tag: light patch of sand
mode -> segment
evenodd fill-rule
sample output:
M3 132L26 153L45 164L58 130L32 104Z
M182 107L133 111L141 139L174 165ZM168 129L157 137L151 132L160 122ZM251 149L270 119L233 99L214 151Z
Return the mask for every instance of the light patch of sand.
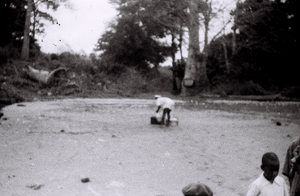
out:
M260 161L262 154L268 151L276 152L282 164L288 146L293 140L300 136L298 124L291 122L285 123L278 127L271 117L263 117L259 114L245 114L212 110L189 110L182 106L177 108L173 114L179 119L179 126L163 127L150 124L150 119L156 108L154 100L124 99L68 99L42 102L21 103L25 106L12 105L4 108L3 111L7 120L1 120L0 131L0 188L2 196L48 196L52 195L61 196L94 196L182 196L181 189L189 183L199 181L209 186L213 191L215 196L240 196L246 194L248 185L261 174ZM81 183L82 178L89 178L91 182ZM181 100L178 104L185 104Z

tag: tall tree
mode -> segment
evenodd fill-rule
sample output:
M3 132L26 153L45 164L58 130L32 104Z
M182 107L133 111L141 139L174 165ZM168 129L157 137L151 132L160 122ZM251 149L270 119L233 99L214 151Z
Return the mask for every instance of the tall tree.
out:
M114 23L113 21L104 35L98 40L98 44L96 50L100 50L104 53L101 54L102 58L108 58L116 62L129 66L149 66L149 62L157 67L159 63L163 62L166 56L171 56L174 51L176 45L174 41L171 45L162 40L167 36L173 36L174 39L179 33L179 24L178 20L181 19L182 15L181 1L171 0L154 0L150 1L144 0L113 0L111 2L117 5L117 11L119 11L119 15Z
M29 59L30 45L30 40L36 41L35 40L35 34L38 33L43 33L43 24L41 21L42 19L47 20L53 23L56 21L52 16L45 11L42 11L42 8L46 8L46 10L52 9L50 10L56 11L60 4L65 3L69 0L27 0L26 18L25 23L24 32L24 36L22 50L22 59L27 60ZM29 38L32 37L31 39Z
M226 11L228 12L228 7L231 3L223 4L218 4L217 1L211 0L196 0L192 1L188 1L190 6L195 6L194 9L191 7L189 8L190 12L190 16L191 20L190 19L189 34L189 42L192 44L189 44L189 55L187 68L185 70L185 77L186 79L194 75L195 86L192 88L183 88L184 91L183 94L191 94L195 93L194 91L199 92L203 91L209 87L209 83L207 75L207 55L209 44L209 42L213 40L218 37L226 26L230 21L230 20L223 26L219 32L215 34L211 40L209 40L209 31L213 20L217 20L220 14ZM193 53L192 52L190 56L190 51L193 51L195 41L196 37L196 28L198 28L197 35L199 40L199 27L203 27L204 31L204 45L202 51L202 53L199 47L200 52L197 56L197 58L193 57ZM193 63L193 58L195 62L198 62L196 69L191 69L189 63ZM197 26L193 25L192 22L194 20L198 20ZM188 93L185 91L191 91ZM183 86L185 85L183 82ZM196 73L189 73L194 72Z
M198 88L199 81L197 76L198 70L200 66L199 63L200 57L200 53L199 32L199 17L198 2L195 0L190 0L189 3L189 22L188 26L189 32L188 31L189 36L188 57L187 63L185 68L185 72L182 89L182 92L181 92L183 96L188 96L194 93L195 88L191 88L196 85Z
M29 58L29 53L30 37L29 32L30 34L30 30L31 20L30 22L33 6L33 0L27 0L26 18L25 21L24 34L22 50L21 56L23 60L28 60Z
M25 8L26 2L25 2L21 0L2 0L0 4L0 22L1 26L0 37L0 47L4 47L10 45L14 47L18 48L21 46L20 42L22 35L23 37L24 29L24 24L26 12Z
M236 20L234 26L238 31L236 52L233 57L234 68L237 75L245 80L251 80L262 85L263 87L268 89L273 88L274 85L282 88L288 85L299 84L296 74L296 53L298 45L297 43L296 22L298 12L296 6L298 1L292 0L283 2L279 1L263 0L259 1L255 0L245 0L244 2L239 2L235 12L234 12Z
M182 86L182 96L188 96L202 91L208 87L208 80L206 70L206 62L203 61L203 56L200 52L200 44L199 39L200 21L199 14L205 10L207 10L208 6L207 2L200 0L189 0L189 16L188 31L189 37L188 56L188 60L186 65L184 78Z
M32 30L33 30L32 33L33 41L35 38L35 34L40 34L44 33L44 21L48 21L53 24L58 21L50 15L50 14L46 12L50 9L54 11L56 11L60 5L61 3L65 3L67 1L65 0L56 1L46 0L48 1L42 0L33 0L33 9ZM45 9L41 9L42 7L46 7L46 11Z
M237 0L236 3L236 9L231 11L231 13L230 13L233 17L233 24L232 29L233 33L232 40L232 52L234 56L236 52L236 38L237 28L236 24L237 16L239 15L238 11L239 13L239 9L237 9L240 2L240 0Z

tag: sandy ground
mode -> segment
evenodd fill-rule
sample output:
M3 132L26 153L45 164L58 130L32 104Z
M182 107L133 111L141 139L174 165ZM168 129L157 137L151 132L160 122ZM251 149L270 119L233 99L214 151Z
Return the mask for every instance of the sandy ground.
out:
M173 115L179 119L179 126L164 127L150 124L150 118L154 113L155 109L154 100L108 99L68 99L52 101L15 104L3 108L4 115L1 120L0 131L0 191L3 196L139 196L182 196L181 188L192 182L201 182L209 186L213 191L215 196L241 196L246 194L248 185L261 174L260 163L262 154L269 151L275 152L283 163L286 151L289 144L300 135L299 124L298 120L278 119L267 113L227 112L223 111L185 107L185 103L179 101ZM89 178L89 182L83 183L83 178ZM299 108L300 103L296 104L292 107ZM280 120L281 126L275 124Z

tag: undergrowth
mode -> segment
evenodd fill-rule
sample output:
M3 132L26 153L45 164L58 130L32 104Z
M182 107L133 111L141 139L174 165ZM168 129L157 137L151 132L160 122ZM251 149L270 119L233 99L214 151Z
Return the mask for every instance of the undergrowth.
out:
M11 60L0 65L0 79L1 89L0 94L2 102L11 103L24 100L30 100L35 98L40 99L46 98L46 99L59 97L63 96L82 97L135 97L142 93L171 92L172 88L172 78L170 78L171 70L168 69L170 73L166 74L165 71L158 74L154 69L149 69L146 75L135 69L119 65L112 65L110 68L104 67L103 63L98 60L76 54L67 53L63 53L59 55L53 55L43 54L31 61ZM29 77L26 71L26 64L38 70L51 71L60 67L66 68L66 73L61 73L55 76L53 80L48 84L44 84Z
M5 104L36 99L49 99L61 97L90 97L96 98L119 97L140 97L146 94L152 95L155 94L166 94L172 96L179 96L181 92L174 92L173 87L173 77L171 67L161 67L157 70L150 68L146 70L138 70L132 67L127 67L123 65L99 60L94 55L86 56L65 52L61 54L41 54L30 61L25 61L9 58L0 63L0 101ZM267 95L279 91L268 92L258 84L251 81L228 81L213 85L207 93L221 95L221 97L225 97L229 95ZM29 77L26 71L26 64L34 68L40 70L51 71L61 67L66 68L67 72L60 72L56 74L49 84L43 84ZM290 97L300 98L300 88L296 86L284 89L281 93L285 96Z

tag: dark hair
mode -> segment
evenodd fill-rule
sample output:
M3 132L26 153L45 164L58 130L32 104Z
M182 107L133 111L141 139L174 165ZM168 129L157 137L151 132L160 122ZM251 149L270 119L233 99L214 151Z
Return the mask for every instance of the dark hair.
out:
M271 165L269 164L276 165L278 164L279 166L279 161L278 157L275 153L271 152L269 152L265 153L262 157L262 166Z

